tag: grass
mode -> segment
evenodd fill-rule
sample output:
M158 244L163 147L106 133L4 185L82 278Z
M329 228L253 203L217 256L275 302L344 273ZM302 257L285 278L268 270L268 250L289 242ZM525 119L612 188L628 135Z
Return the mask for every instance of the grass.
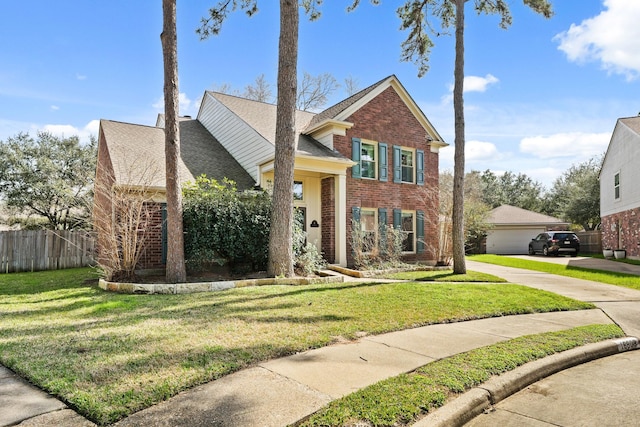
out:
M511 267L537 271L580 279L593 281L640 290L640 277L635 275L599 270L589 269L540 261L534 261L518 258L508 257L496 255L482 254L484 255L473 255L469 256L470 260Z
M423 281L448 282L476 282L499 283L503 283L507 281L502 278L489 274L473 271L469 271L465 274L457 274L450 271L409 271L403 272L382 275L377 277L400 280Z
M405 425L413 422L425 414L443 405L448 400L486 381L491 377L511 370L528 362L559 352L587 344L624 336L622 331L617 325L590 325L562 331L525 336L477 349L428 364L411 373L402 375L382 381L333 402L299 425L307 427L318 426L370 425L375 427Z
M37 385L62 399L86 417L101 425L111 423L196 385L218 378L261 361L368 334L375 334L429 324L513 314L594 308L590 305L551 293L512 284L459 284L416 282L332 284L328 285L248 287L221 292L180 295L127 295L104 292L96 286L94 273L88 268L47 272L0 275L0 362Z

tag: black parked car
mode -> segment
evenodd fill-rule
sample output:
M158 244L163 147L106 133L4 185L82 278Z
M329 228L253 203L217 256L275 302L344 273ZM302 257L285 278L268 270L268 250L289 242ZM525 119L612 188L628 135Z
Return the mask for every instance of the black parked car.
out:
M537 253L541 253L546 256L564 254L569 254L572 256L577 256L579 252L580 242L575 233L568 231L549 231L540 234L531 240L529 244L528 251L529 255L534 255Z

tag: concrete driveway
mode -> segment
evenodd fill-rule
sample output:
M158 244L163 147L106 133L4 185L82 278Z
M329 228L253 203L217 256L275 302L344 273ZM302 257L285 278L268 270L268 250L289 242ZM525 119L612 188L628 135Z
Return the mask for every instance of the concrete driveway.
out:
M560 372L534 384L498 403L489 411L466 424L471 427L506 426L542 427L547 426L637 426L640 419L640 401L636 392L640 387L640 351L636 350L601 359ZM468 261L467 269L499 275L511 282L549 291L594 304L623 329L628 336L640 337L640 291L594 282L574 279L542 273ZM595 269L621 272L640 275L640 267L613 261L581 257L561 257L517 256L522 258Z

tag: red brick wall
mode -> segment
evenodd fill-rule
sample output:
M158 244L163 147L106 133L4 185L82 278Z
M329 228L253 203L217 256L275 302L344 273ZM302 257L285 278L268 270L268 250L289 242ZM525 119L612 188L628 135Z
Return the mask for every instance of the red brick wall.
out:
M601 226L602 234L602 247L609 249L625 249L627 257L632 257L636 258L640 257L640 208L637 208L629 210L603 217Z
M107 245L105 240L108 236L109 225L111 218L112 207L110 198L112 186L114 182L114 174L109 154L102 129L100 129L98 144L98 150L96 174L94 186L94 193L92 217L94 230L96 233L96 259L100 266L108 262L109 258L105 253Z
M328 263L335 263L335 177L329 177L323 179L321 182L321 201L322 247L322 252L325 259Z
M148 215L146 231L145 242L137 269L161 269L165 267L162 258L162 203L146 203Z
M406 261L434 262L437 258L438 236L437 228L438 208L438 154L431 152L427 142L427 133L393 88L388 88L346 120L355 124L344 137L338 136L334 137L334 148L347 157L351 158L352 137L388 143L389 175L388 183L376 180L352 178L350 169L347 173L347 224L351 224L352 216L352 207L371 208L387 208L389 225L393 224L392 209L413 210L423 210L425 214L425 239L427 243L424 253L405 256ZM421 186L414 184L393 182L392 153L392 145L424 150L425 160L424 168L425 178L425 185ZM347 242L348 265L352 263L349 231Z
M113 168L103 133L100 130L98 149L96 176L94 188L94 198L93 217L94 227L97 237L96 247L97 253L97 259L100 264L109 266L113 255L106 252L111 251L112 245L107 244L112 228L111 222L117 215L113 208L112 195L112 188L115 181ZM162 261L162 204L158 203L147 203L149 217L148 225L145 229L147 234L146 241L139 264L137 269L149 269L164 268Z

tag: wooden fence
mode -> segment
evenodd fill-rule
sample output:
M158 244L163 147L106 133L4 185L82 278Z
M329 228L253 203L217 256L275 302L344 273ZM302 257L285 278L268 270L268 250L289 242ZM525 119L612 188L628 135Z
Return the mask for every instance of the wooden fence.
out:
M95 248L95 239L91 233L83 231L22 230L0 232L0 273L6 273L62 269L87 266L93 264Z
M602 235L600 229L595 231L576 232L576 234L580 240L580 252L588 254L595 254L602 253Z

